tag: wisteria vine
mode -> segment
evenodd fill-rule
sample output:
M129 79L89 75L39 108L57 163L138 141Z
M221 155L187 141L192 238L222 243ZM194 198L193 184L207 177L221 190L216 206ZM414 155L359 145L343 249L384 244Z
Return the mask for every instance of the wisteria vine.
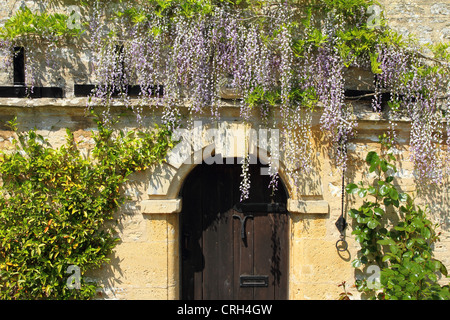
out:
M109 14L100 0L91 0L87 34L90 50L96 53L93 63L97 86L90 98L88 106L104 105L103 116L108 120L112 103L118 99L135 111L138 121L143 121L145 107L162 108L162 121L174 130L182 125L180 106L187 107L191 117L209 111L213 118L219 119L222 101L220 92L224 82L235 89L240 106L240 115L244 121L250 121L255 108L259 108L262 119L268 125L282 130L280 144L288 173L301 179L302 173L311 169L311 139L312 111L321 110L320 127L329 140L334 161L339 168L345 170L348 158L346 145L355 134L357 123L345 95L344 69L350 66L365 66L375 72L373 107L376 113L383 110L382 94L389 93L390 121L394 137L396 120L403 114L411 119L411 158L419 178L441 182L449 172L449 147L450 137L448 85L449 60L428 59L418 52L386 36L389 31L368 29L366 10L371 1L355 1L350 7L334 6L332 1L314 1L309 4L286 1L272 1L253 7L249 1L246 6L232 1L201 1L185 2L182 6L178 2L146 1L139 8L123 0ZM129 84L140 85L139 103L132 103L128 92ZM243 182L243 198L247 197L249 180L244 159ZM268 114L279 105L280 123ZM277 170L269 170L272 175L271 187L276 187ZM13 45L11 41L1 40L0 46L4 49ZM162 95L155 88L161 84L165 90Z

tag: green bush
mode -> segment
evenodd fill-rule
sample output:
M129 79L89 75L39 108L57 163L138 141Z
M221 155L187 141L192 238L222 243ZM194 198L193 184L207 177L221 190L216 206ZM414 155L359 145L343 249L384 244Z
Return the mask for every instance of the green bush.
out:
M353 234L361 246L358 256L351 264L355 267L364 267L377 266L380 271L379 283L375 285L366 279L360 279L356 281L357 288L361 291L380 299L412 299L416 300L429 299L450 299L449 285L440 286L437 279L440 274L447 277L447 269L441 262L433 257L433 244L440 240L436 229L438 225L432 223L423 209L416 205L410 195L399 192L393 183L396 167L390 162L396 159L391 153L387 152L382 156L373 151L368 153L366 160L370 172L377 172L377 178L370 184L348 184L346 188L347 193L357 195L365 200L363 205L356 209L350 209L349 216L354 220ZM386 214L387 210L393 211L389 218L389 222ZM386 136L380 138L383 143Z
M121 193L120 188L132 172L143 170L162 161L172 146L171 133L164 128L138 133L131 131L126 134L106 127L98 120L98 132L93 132L95 146L90 155L84 158L78 149L72 133L67 129L67 143L58 149L51 148L45 140L33 130L26 133L17 132L15 124L11 123L18 137L14 142L16 146L12 153L2 153L0 160L0 172L2 180L0 203L0 299L86 299L94 297L98 285L82 276L88 271L109 262L108 257L118 240L114 232L113 213L125 200ZM79 267L81 278L81 287L73 290L68 280L71 273L66 273L71 265Z

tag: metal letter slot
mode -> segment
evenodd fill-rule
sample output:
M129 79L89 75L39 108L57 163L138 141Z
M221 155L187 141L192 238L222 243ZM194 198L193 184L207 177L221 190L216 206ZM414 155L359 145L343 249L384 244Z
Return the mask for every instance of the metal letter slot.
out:
M241 275L240 278L240 287L268 287L269 277L266 275Z

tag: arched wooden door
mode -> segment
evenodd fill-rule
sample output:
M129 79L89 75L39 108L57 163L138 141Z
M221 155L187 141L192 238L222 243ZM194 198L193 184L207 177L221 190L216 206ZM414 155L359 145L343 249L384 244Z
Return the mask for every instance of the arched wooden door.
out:
M288 218L286 210L286 193L280 181L278 190L273 197L268 187L269 176L260 174L261 165L250 165L251 188L250 198L240 203L240 196L241 166L237 164L218 164L208 165L204 163L195 168L186 179L181 194L183 201L183 207L181 215L181 298L199 300L222 299L287 299L288 273Z

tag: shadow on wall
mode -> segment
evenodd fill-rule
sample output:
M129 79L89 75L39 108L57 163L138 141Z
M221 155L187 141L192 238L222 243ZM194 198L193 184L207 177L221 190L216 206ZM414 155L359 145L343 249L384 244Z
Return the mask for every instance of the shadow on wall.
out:
M101 288L98 292L96 299L114 299L118 298L117 296L123 289L120 288L123 281L119 279L123 278L123 273L120 267L122 260L118 257L114 251L110 255L110 264L104 264L101 268L94 270L90 271L86 276L87 279L95 280Z
M435 222L440 224L442 229L446 231L450 231L450 223L449 212L445 209L450 207L450 189L444 187L450 185L450 178L448 175L439 189L435 186L428 184L423 184L419 186L418 192L420 196L424 199L422 207L427 205L429 209L429 213L428 214Z

